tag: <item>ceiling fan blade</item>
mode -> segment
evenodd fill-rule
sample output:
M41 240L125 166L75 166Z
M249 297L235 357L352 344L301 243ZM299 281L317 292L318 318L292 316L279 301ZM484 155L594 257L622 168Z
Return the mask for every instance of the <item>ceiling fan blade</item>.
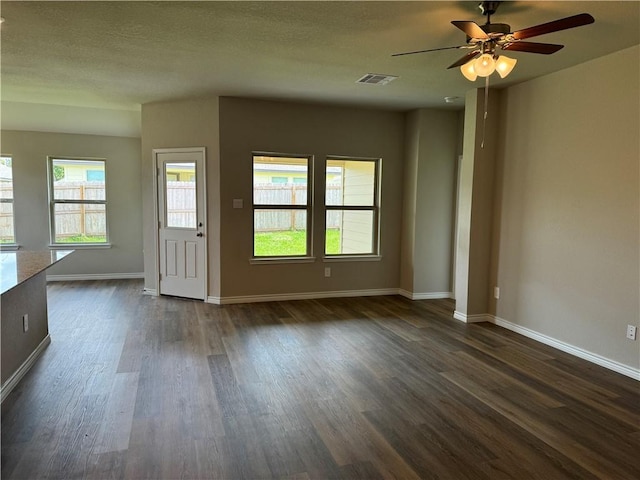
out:
M480 50L476 50L466 54L466 55L455 62L448 67L447 68L449 69L461 66L472 60L480 54Z
M528 42L523 42L520 41L516 42L508 43L500 47L504 50L518 51L525 52L541 54L552 54L556 52L564 47L564 45L542 43Z
M464 32L468 37L473 38L485 40L490 38L484 30L476 23L472 21L452 21L451 23L458 28Z
M455 46L445 47L430 49L415 51L405 52L392 54L393 57L398 56L408 55L422 53L437 51L453 49L459 49L466 48L469 46L467 45L462 45L460 46Z
M583 13L580 14L531 27L514 32L511 35L514 39L519 40L533 37L545 34L563 30L577 27L593 23L596 20L589 14Z

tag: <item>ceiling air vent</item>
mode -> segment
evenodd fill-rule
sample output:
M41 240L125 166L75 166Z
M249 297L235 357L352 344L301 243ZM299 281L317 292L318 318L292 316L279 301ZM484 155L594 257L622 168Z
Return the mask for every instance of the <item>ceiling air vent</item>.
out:
M363 76L363 77L356 81L356 83L368 84L377 85L385 85L399 77L391 75L370 73Z

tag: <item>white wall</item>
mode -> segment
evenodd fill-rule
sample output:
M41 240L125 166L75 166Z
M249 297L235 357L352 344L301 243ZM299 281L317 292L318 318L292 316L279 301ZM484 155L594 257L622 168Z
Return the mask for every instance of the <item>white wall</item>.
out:
M640 324L639 233L640 84L638 62L640 47L636 46L574 67L509 88L503 93L501 143L497 164L498 172L496 198L499 215L495 216L493 277L502 295L491 313L515 324L636 369L640 367L640 342L627 340L625 334L627 324Z

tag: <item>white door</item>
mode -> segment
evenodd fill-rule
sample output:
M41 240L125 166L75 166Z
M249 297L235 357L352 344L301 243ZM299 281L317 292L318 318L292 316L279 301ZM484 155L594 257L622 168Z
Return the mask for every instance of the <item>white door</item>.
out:
M207 261L206 256L206 206L205 183L205 148L163 149L154 150L155 161L157 169L158 220L159 290L160 295L167 295L206 300Z

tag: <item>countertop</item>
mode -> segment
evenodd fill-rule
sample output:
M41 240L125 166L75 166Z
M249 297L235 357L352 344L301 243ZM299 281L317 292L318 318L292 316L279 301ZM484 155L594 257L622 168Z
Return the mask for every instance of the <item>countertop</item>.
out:
M73 252L75 250L56 250L34 251L10 251L0 252L0 294L3 294L17 286L51 266Z

